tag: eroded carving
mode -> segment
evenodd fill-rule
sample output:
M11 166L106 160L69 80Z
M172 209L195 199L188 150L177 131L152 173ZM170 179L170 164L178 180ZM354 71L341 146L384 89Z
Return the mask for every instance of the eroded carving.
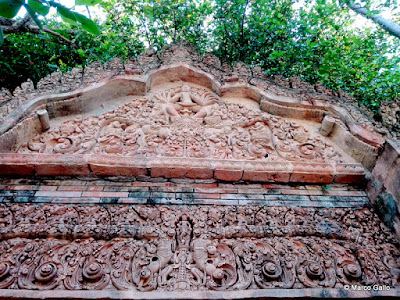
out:
M221 101L217 95L205 89L187 85L183 85L155 92L149 99L138 99L100 116L80 117L64 122L58 127L35 137L27 144L21 147L17 152L60 154L84 154L93 153L118 154L126 156L211 158L221 160L231 159L240 160L282 161L345 162L344 157L320 135L311 132L303 126L291 121L264 113L253 111L241 105Z
M393 236L380 222L370 209L325 209L251 206L239 208L219 206L179 206L175 207L155 206L121 206L111 205L107 207L54 205L41 205L2 205L2 215L8 220L10 215L14 221L5 221L1 234L0 250L0 288L39 290L57 289L78 290L97 290L108 289L148 291L159 290L171 291L184 290L229 290L286 288L312 288L321 287L342 288L345 284L399 286L400 254ZM33 230L27 235L23 232L28 219L36 213L40 216L33 221L29 221ZM72 241L63 237L79 238ZM99 216L94 222L93 216Z

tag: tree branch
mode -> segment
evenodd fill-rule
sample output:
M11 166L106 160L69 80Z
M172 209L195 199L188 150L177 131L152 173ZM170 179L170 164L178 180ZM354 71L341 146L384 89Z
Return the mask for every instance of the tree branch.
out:
M380 16L376 14L374 14L368 15L368 11L365 7L361 7L361 5L350 2L349 7L352 10L358 14L363 16L368 19L370 19L379 25L386 31L390 34L400 39L400 25L397 24Z
M21 19L16 21L3 18L0 19L0 25L4 25L6 26L2 26L3 32L6 34L10 33L25 32L27 31L26 28L32 20L29 14L27 14Z
M25 15L22 19L16 21L4 18L0 18L0 24L4 33L6 34L15 33L26 32L30 32L36 34L38 34L42 32L39 27L31 24L32 20L29 15ZM72 46L72 47L76 48L76 44L65 37L49 28L44 25L43 31L53 35L66 42Z
M72 47L77 48L75 43L68 39L62 35L52 30L47 27L43 27L43 31L44 31L53 35L61 39L62 40L63 40L72 46ZM37 28L39 29L38 26Z

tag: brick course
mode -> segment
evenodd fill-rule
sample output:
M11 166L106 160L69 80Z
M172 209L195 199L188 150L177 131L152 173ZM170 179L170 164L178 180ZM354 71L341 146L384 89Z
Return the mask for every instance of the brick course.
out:
M255 204L280 206L281 205L327 207L362 207L368 204L368 199L362 187L341 184L321 185L258 184L245 182L231 183L218 182L202 183L195 180L182 180L175 182L170 181L162 182L152 182L134 181L136 178L125 179L121 182L117 178L110 180L102 178L86 178L80 179L72 177L49 179L38 177L16 179L0 178L0 202L33 203L55 203L110 204L114 203L125 204L175 204L244 205Z

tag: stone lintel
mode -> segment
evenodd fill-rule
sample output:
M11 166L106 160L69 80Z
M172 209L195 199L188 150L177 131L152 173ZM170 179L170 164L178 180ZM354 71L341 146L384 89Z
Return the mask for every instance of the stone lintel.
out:
M3 153L0 158L0 175L49 175L53 176L64 175L76 175L85 176L89 175L102 176L129 176L150 175L154 177L177 178L207 179L214 178L226 181L236 181L240 180L264 182L289 182L330 183L334 182L343 183L353 183L359 180L363 181L365 177L365 171L360 163L346 164L298 162L285 163L281 162L264 162L221 160L174 158L143 158L114 155L76 154L72 155L48 154L29 154Z

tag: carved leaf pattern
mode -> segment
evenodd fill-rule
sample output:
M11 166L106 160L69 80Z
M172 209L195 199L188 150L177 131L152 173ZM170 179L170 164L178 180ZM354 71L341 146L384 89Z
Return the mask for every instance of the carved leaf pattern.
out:
M227 206L155 206L151 207L142 205L128 206L110 205L106 207L86 206L13 204L2 206L3 220L14 220L5 222L1 232L0 253L0 288L40 290L56 289L77 290L96 290L107 289L148 291L157 290L240 290L245 289L341 287L345 284L380 285L399 286L400 252L395 246L396 240L387 228L382 227L378 217L369 209L326 209L249 206L238 208ZM366 223L356 231L354 226L362 220ZM26 227L28 223L32 230L28 232ZM39 216L33 220L28 219L35 215ZM384 236L377 228L384 231Z
M136 99L114 110L98 116L80 117L64 122L60 126L35 137L25 145L19 148L17 152L60 154L82 154L99 153L140 157L179 157L244 160L283 161L343 162L344 158L321 136L294 122L262 112L253 111L240 104L222 102L217 95L205 89L184 85L158 92L146 99Z

